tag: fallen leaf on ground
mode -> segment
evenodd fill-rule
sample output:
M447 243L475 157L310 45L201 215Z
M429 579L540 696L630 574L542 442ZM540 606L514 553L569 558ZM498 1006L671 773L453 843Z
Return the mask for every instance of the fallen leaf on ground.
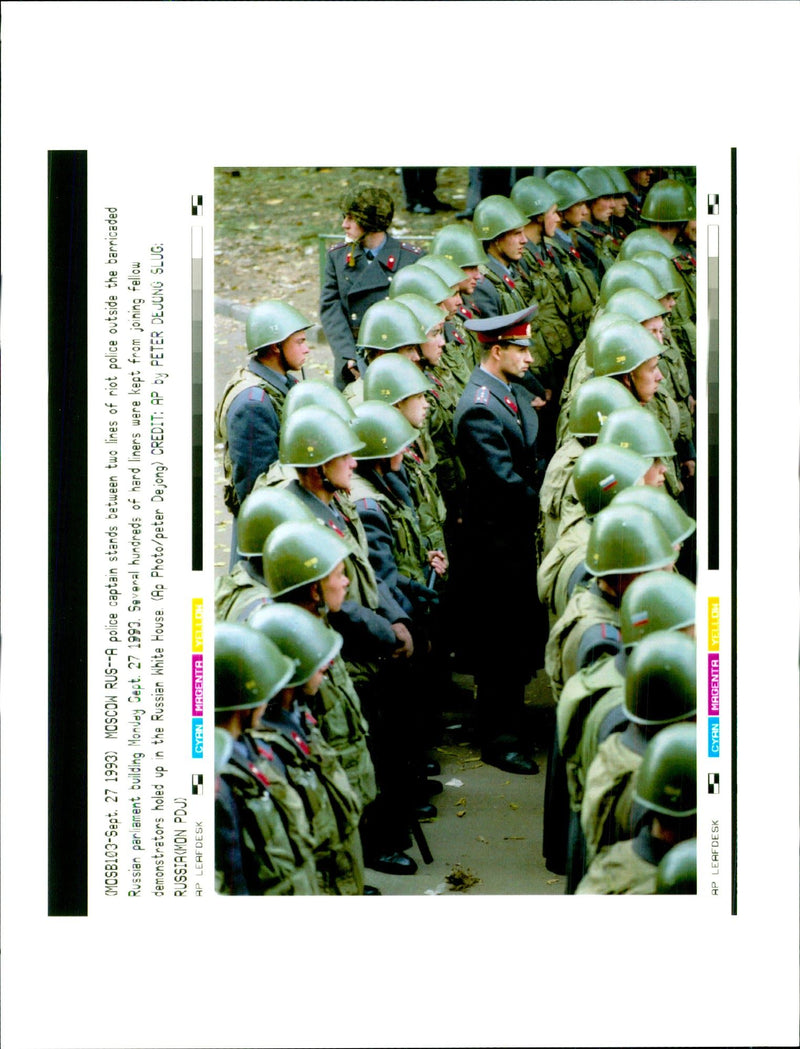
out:
M462 817L466 814L466 810L461 809L463 810L457 811L456 816L458 817Z
M519 805L515 802L511 802L510 801L509 806L512 810L517 810L519 809Z
M479 835L476 839L478 841L485 844L489 844L489 840L484 837Z
M481 879L474 875L469 868L465 869L457 863L452 866L450 873L445 879L449 886L451 891L463 891L479 883Z

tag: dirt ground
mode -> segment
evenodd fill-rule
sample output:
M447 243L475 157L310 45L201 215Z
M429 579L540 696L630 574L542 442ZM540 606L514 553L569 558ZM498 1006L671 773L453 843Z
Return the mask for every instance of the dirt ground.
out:
M243 169L220 169L216 174L215 226L215 404L230 374L246 357L244 319L248 307L265 298L284 298L317 323L320 273L319 234L339 234L341 196L349 185L365 183L386 187L395 199L396 211L391 232L405 239L429 235L454 217L449 211L426 217L405 213L399 173L390 168L320 169ZM420 866L414 877L397 877L367 871L368 881L387 895L462 894L474 895L563 894L565 879L546 870L541 852L546 755L553 728L554 713L548 679L541 671L528 687L526 697L528 723L541 773L532 777L510 775L482 763L471 732L472 678L458 675L444 715L444 739L434 755L442 766L442 792L432 798L438 815L421 826L434 860L426 865L416 844L408 852ZM215 575L225 574L229 560L230 517L222 502L221 445L215 454ZM439 168L436 195L458 210L464 206L467 186L467 168ZM331 378L331 354L317 324L308 334L312 350L304 372L308 378Z

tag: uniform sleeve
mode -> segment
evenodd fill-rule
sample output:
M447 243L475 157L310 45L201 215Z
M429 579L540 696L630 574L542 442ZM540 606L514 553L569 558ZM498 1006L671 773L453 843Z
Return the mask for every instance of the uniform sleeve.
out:
M345 361L357 358L356 349L347 313L342 298L333 254L329 253L326 260L319 305L320 320L334 358L334 378L338 387L340 382L350 381L353 377L344 370Z
M385 515L376 501L372 499L360 499L355 502L356 510L363 525L369 549L369 558L379 582L383 582L389 590L393 598L410 617L413 612L413 608L401 588L401 579L394 556L393 539L390 525Z
M328 614L330 623L343 637L343 655L349 662L371 662L378 656L391 656L397 646L397 638L388 620L381 615L353 601L344 601L340 612Z
M502 313L500 298L490 280L484 276L477 284L472 294L472 302L482 318L498 316Z
M280 425L277 413L268 394L259 387L250 387L238 395L232 403L227 415L228 449L232 464L232 478L240 504L250 492L256 479L261 473L265 473L278 458L278 450Z

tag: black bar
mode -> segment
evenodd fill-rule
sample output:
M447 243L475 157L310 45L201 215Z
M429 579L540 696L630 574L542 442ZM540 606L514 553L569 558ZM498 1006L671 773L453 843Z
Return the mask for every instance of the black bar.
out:
M737 384L738 360L737 327L736 323L738 278L737 269L737 151L735 147L731 149L731 510L730 514L731 530L731 745L732 749L731 764L732 792L731 812L732 826L732 914L736 915L738 897L737 868L738 848L737 827L738 754L737 743L738 734L737 713L737 617L738 599L737 574L738 564L737 541L737 517L738 493L737 476L738 452Z
M87 153L83 151L50 151L48 155L48 236L49 466L49 541L48 826L48 914L52 916L85 916L88 912L87 875L87 439Z

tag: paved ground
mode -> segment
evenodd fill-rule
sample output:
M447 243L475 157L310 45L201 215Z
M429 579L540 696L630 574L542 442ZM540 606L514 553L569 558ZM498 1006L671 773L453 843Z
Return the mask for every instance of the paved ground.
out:
M438 809L437 818L421 825L434 859L430 865L424 865L416 844L409 851L420 867L415 876L399 877L368 871L368 882L390 895L416 895L453 892L448 876L471 883L459 891L472 895L525 894L563 894L565 881L546 870L541 853L543 808L547 748L552 732L554 712L548 680L542 671L527 689L526 700L532 738L539 742L535 753L542 771L533 777L506 774L481 762L479 752L471 743L470 725L472 678L459 675L445 718L445 739L435 754L442 767L443 792L431 799ZM228 377L246 357L244 330L245 307L233 307L219 300L215 329L216 354L215 403L219 400ZM230 516L222 502L221 447L215 454L215 575L226 573L229 556ZM305 371L307 378L330 378L331 355L317 326L309 333L312 350Z

